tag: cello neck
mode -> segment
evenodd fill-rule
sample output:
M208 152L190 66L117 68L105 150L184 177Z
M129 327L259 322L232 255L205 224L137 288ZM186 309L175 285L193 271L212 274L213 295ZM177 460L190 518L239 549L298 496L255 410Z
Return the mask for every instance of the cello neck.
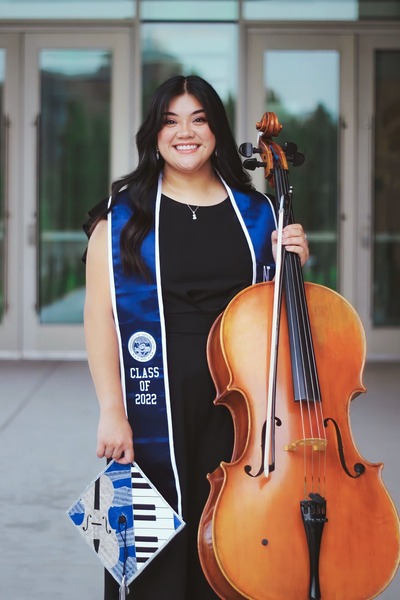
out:
M302 269L299 256L295 253L284 251L283 256L283 276L285 297L288 320L288 325L294 394L294 400L299 401L321 401L321 396L310 324ZM287 172L277 167L274 174L275 185L278 199L285 197L285 216L284 226L293 222L293 215L291 203L292 193L288 183Z

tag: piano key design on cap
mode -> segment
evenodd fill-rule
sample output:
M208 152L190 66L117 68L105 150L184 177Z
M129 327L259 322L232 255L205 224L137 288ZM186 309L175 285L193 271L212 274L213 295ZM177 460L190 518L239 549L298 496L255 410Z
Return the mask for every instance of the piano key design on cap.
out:
M86 541L95 551L102 563L110 572L121 586L123 579L127 586L141 571L184 526L184 522L168 504L137 465L123 465L112 460L70 508L67 513Z

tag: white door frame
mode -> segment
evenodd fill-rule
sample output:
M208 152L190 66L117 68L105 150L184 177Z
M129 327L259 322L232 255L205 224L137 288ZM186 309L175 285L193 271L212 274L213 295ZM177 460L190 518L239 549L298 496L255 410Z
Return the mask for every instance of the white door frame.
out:
M366 332L368 343L368 355L372 360L391 361L400 361L400 329L385 327L378 328L373 326L372 317L373 256L372 227L373 179L372 175L374 167L374 118L375 108L374 104L375 92L374 88L375 72L374 51L389 49L400 51L400 41L398 35L374 34L360 35L359 72L359 95L360 101L358 130L359 134L358 170L359 174L358 188L357 269L355 268L357 288L357 304Z
M5 150L5 209L6 213L5 228L6 245L4 258L5 262L5 298L6 308L0 328L0 358L18 358L22 337L22 323L21 314L22 300L20 287L19 274L21 272L22 252L20 239L21 235L21 220L22 216L20 199L21 165L18 152L20 136L20 107L20 47L18 34L12 34L0 33L0 47L6 51L5 77L4 88L4 116L8 119L7 136L8 140Z
M24 200L23 221L23 231L24 248L22 292L23 302L22 355L27 358L81 358L85 356L83 325L58 324L41 324L36 313L36 267L37 245L34 233L36 229L36 132L35 121L39 111L39 76L38 59L40 50L49 48L110 49L113 54L112 72L111 159L111 181L131 170L132 161L131 124L132 110L131 85L133 64L129 33L89 33L80 31L76 33L31 33L26 35L24 50L24 90L23 149L23 166L24 172L21 196Z

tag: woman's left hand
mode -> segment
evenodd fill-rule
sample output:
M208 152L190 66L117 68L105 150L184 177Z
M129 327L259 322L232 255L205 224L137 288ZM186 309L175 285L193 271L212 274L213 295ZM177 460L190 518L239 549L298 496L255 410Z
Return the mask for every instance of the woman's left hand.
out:
M282 238L282 244L287 251L294 252L299 255L302 267L305 264L309 257L309 248L306 234L305 233L301 224L290 224L283 229ZM276 229L271 236L272 248L274 259L276 260L277 245L278 237L278 232Z

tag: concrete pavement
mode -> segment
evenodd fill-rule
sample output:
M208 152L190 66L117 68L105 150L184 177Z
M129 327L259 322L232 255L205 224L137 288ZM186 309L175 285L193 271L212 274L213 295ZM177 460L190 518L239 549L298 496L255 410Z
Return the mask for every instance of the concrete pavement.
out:
M98 407L87 366L84 362L28 361L0 361L0 441L2 450L0 456L0 600L102 600L102 569L96 556L75 530L65 512L86 486L102 468L103 464L95 457L95 450ZM400 364L374 364L367 365L364 380L369 392L353 402L351 421L354 436L360 453L371 462L385 462L384 480L398 508L400 504L400 469L399 465L400 443ZM400 600L400 577L398 573L396 578L381 596L381 600Z

